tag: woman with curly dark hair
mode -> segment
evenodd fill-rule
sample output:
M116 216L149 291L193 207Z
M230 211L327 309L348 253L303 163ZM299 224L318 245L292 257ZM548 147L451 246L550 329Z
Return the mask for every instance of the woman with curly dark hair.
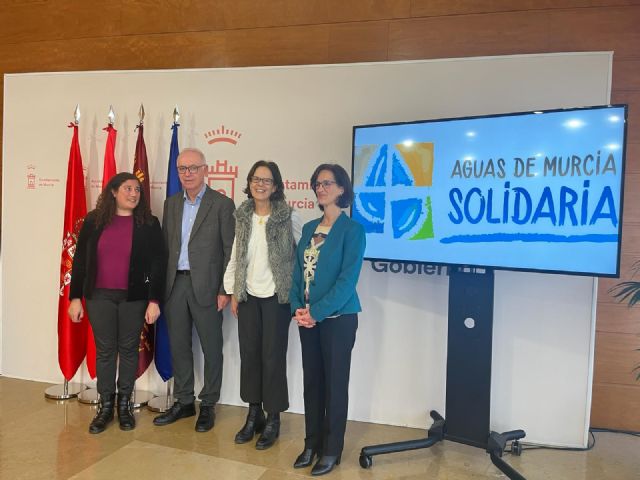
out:
M152 215L139 180L134 174L122 172L112 177L98 199L96 208L87 215L79 235L72 271L69 314L72 321L80 322L84 314L82 299L85 298L96 345L97 390L100 396L99 409L89 428L90 433L101 433L114 418L116 386L116 371L119 357L119 374L117 382L118 398L117 406L120 428L125 431L135 428L135 419L133 415L130 400L134 385L138 359L138 345L143 323L153 324L159 316L159 306L164 286L165 253L162 233L158 219Z

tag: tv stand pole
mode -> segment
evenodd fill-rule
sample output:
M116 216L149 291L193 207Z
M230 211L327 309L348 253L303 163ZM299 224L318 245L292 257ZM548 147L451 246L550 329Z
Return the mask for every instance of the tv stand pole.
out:
M523 429L500 433L490 431L490 405L494 276L493 269L478 269L458 267L449 267L449 299L446 392L446 419L435 411L429 412L434 424L429 428L427 438L372 446L362 448L359 461L362 468L369 468L373 465L372 457L376 455L427 448L445 439L485 449L495 466L512 480L526 480L501 458L508 441L514 441L516 453L520 452L518 441L526 435Z

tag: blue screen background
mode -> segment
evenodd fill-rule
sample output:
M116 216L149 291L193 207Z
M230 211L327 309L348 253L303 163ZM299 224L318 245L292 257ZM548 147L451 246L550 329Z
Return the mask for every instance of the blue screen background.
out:
M484 266L601 275L617 275L621 220L621 201L624 155L626 107L617 106L388 125L354 127L353 177L355 194L352 217L364 224L367 234L366 258Z

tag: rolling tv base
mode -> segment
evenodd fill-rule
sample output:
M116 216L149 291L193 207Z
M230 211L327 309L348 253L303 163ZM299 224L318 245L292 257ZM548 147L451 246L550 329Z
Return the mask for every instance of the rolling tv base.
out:
M427 438L371 446L363 447L360 454L359 461L361 467L367 469L373 465L373 456L377 455L428 448L447 438L446 433L446 421L437 411L433 410L429 414L434 421L428 432ZM518 456L521 451L518 441L526 435L522 429L501 433L491 432L489 436L486 450L490 457L493 464L511 480L527 480L501 458L505 449L508 441L513 441L515 447L514 451Z
M449 299L446 386L446 420L437 411L431 411L430 415L434 421L428 432L428 438L395 443L365 447L361 450L360 465L364 468L372 467L372 456L409 450L428 448L445 439L484 449L489 454L494 465L513 480L524 480L522 476L501 458L508 441L517 441L525 436L523 429L500 433L490 431L490 413L494 272L490 269L449 267ZM520 451L517 443L513 453Z
M433 409L430 414L434 422L429 429L427 438L364 447L361 451L359 461L361 468L369 468L373 465L372 456L390 453L428 448L444 439L444 429L445 419L437 412Z

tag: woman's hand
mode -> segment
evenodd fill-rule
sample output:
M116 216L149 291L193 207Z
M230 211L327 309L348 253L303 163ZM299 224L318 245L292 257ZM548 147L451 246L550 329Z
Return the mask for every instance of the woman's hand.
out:
M234 317L238 318L238 301L234 294L231 297L231 311L234 316Z
M308 308L298 308L295 313L294 319L299 326L307 328L312 328L317 324L316 320L311 317L310 313Z
M145 320L147 324L154 324L160 315L160 309L158 304L154 302L149 302L148 306L145 313Z
M69 309L68 310L68 314L72 322L77 323L81 322L84 315L84 312L81 299L73 299L70 303Z

